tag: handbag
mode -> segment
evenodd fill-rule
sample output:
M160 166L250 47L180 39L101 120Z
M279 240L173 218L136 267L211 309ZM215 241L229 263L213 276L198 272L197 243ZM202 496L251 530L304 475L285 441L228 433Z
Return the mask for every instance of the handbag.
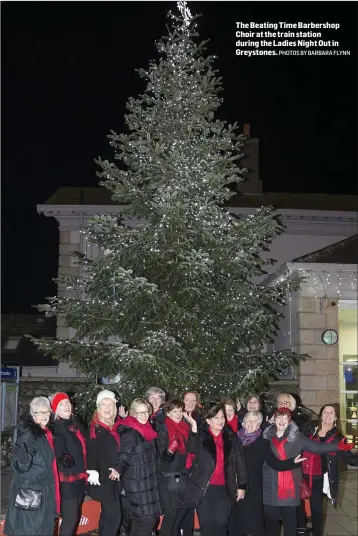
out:
M42 492L33 490L19 489L16 496L15 501L15 507L22 510L34 511L39 509L42 501Z
M166 487L170 493L179 493L183 492L186 488L186 482L187 478L186 475L184 475L180 473L163 473L164 479L165 479Z
M303 500L308 499L311 497L312 493L312 491L309 485L306 480L307 479L304 479L300 481L300 498Z

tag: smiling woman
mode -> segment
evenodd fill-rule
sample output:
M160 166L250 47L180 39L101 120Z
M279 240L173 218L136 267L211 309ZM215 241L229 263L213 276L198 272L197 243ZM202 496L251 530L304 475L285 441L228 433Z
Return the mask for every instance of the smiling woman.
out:
M40 536L47 536L53 533L55 520L60 510L60 496L52 432L49 428L49 421L51 413L50 402L46 397L35 397L30 404L30 414L19 423L18 438L14 446L12 463L14 471L14 475L9 494L9 502L4 529L4 533L10 536L23 536L36 534Z
M59 392L51 397L51 407L54 414L55 424L55 440L54 444L60 482L62 522L60 528L60 536L66 536L71 534L75 534L81 515L81 508L84 497L87 478L86 467L86 453L84 433L79 423L72 412L72 406L67 393Z

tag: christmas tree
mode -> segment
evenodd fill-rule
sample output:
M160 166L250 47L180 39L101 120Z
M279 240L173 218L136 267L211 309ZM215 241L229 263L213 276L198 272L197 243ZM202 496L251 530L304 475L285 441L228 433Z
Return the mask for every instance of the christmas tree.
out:
M223 395L243 395L260 388L264 382L276 377L281 368L299 360L291 350L266 354L265 344L271 342L278 327L279 309L298 280L289 277L269 287L255 283L267 264L260 255L283 229L270 208L263 208L245 219L238 219L225 209L225 202L234 194L227 185L243 180L244 171L239 165L244 138L237 133L237 127L216 119L214 115L220 106L221 80L213 69L214 57L205 55L205 43L197 44L196 22L185 2L178 2L178 15L169 13L170 23L168 34L157 45L160 58L138 73L147 82L144 94L128 100L126 120L128 132L118 135L112 132L109 138L114 151L114 162L98 160L100 183L112 192L113 198L123 209L120 217L135 218L141 224L129 227L115 217L99 216L90 222L86 237L105 251L97 260L79 258L84 264L83 277L76 280L64 278L69 289L81 289L82 298L66 297L49 298L49 304L38 307L49 315L56 315L77 333L69 340L34 340L40 349L61 361L68 360L95 382L97 377L118 377L118 385L114 386L126 401L143 394L148 387L158 385L174 396L189 388L197 388L206 400L213 400Z

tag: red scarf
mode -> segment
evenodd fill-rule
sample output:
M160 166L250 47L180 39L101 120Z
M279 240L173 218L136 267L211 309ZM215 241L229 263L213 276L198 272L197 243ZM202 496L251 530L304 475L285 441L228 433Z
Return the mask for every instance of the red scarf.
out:
M90 425L90 438L93 439L97 439L95 427L100 426L107 430L113 436L117 443L118 448L120 444L120 440L117 429L119 423L115 422L112 428L107 425L101 421L99 420L97 411L95 413Z
M295 498L296 495L295 490L295 486L292 471L278 471L278 499L283 500L291 498ZM273 437L272 440L273 445L275 446L280 460L287 460L287 458L284 447L287 441L287 437L280 441L277 437Z
M61 504L60 489L59 478L58 473L56 457L55 453L53 437L51 432L46 426L44 429L46 436L46 438L54 454L54 456L52 464L52 470L54 479L55 487L55 491L56 509L58 515L60 512L60 502Z
M239 423L238 419L238 415L236 414L234 414L234 416L231 421L227 420L227 423L235 434L236 433L238 432Z
M222 430L216 437L209 426L209 432L213 438L215 444L216 450L216 464L213 473L209 482L210 485L225 485L224 457L224 446Z
M178 424L168 417L165 418L165 423L168 429L169 443L175 438L177 438L179 442L178 452L183 455L186 454L186 441L188 440L190 429L189 425L182 419ZM191 453L187 453L187 455L185 467L188 469L192 466L192 463L195 455Z
M153 429L148 420L146 424L139 423L137 419L131 416L129 416L121 421L121 424L128 427L133 429L140 433L145 440L149 442L153 441L158 435Z
M302 464L303 473L309 476L309 485L312 489L313 476L317 476L322 474L321 461L321 455L312 453L307 451L302 452L302 457L307 458ZM332 436L327 439L324 443L330 443L337 439L338 434L335 432ZM313 441L320 442L319 436L311 435L310 438ZM336 455L336 451L328 454L331 455Z

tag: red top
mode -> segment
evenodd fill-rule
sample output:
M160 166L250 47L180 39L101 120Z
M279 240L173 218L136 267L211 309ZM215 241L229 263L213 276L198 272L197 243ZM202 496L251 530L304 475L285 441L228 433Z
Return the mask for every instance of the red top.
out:
M221 431L216 437L212 432L209 427L209 431L213 438L215 443L216 451L216 465L213 473L209 482L209 485L214 485L221 486L225 485L224 460L224 449L222 433Z
M230 426L230 427L234 433L237 433L238 431L239 424L238 419L238 415L236 414L234 414L234 416L231 421L227 420L227 425Z

